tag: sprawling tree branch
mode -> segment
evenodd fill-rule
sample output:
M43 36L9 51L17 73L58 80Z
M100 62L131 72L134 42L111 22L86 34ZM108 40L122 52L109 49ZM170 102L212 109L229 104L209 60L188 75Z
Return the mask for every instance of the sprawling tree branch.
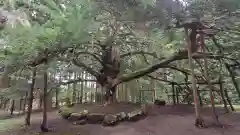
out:
M128 56L136 55L140 54L141 55L149 55L155 57L153 58L157 58L157 57L156 53L147 52L143 51L133 51L135 52L130 52L120 55L120 57L121 59Z
M176 82L163 79L162 79L155 77L151 76L153 75L148 75L146 76L152 79L164 82L165 82L172 84L170 83L178 84Z
M103 67L104 63L96 54L89 52L78 52L75 54L78 58L80 54L81 56L82 54L85 55L83 54L89 55L96 59Z
M88 66L82 62L81 62L75 58L72 59L73 64L77 66L82 68L92 75L96 77L98 77L100 74L91 67Z
M56 57L60 54L62 54L66 52L70 47L63 47L65 48L58 47L54 48L56 49L51 50L45 49L43 52L39 53L39 55L35 58L29 61L27 64L28 65L32 67L38 66L39 65Z
M181 72L184 74L190 75L190 71L187 69L181 69L177 67L171 65L167 65L167 66L163 68L167 68Z
M153 72L160 68L164 68L165 67L172 62L179 60L188 59L188 57L187 55L183 55L183 53L179 52L180 53L176 53L171 56L170 57L160 61L157 63L153 65L141 69L136 71L129 74L125 74L115 79L117 79L113 85L115 85L120 84L120 83L129 81L134 79L137 78L141 77L145 75ZM208 54L208 55L200 53L196 53L191 56L195 59L200 59L204 57L210 58L213 59L219 59L224 57L220 55L212 55ZM207 56L204 56L205 55Z

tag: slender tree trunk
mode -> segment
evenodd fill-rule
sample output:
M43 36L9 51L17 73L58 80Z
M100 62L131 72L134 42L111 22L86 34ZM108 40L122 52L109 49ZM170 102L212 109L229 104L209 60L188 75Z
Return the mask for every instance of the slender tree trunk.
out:
M4 111L7 107L7 104L9 101L8 97L6 100L5 98L3 109L4 107Z
M84 83L85 82L81 81L81 90L80 103L83 103L83 96L84 92L83 91L84 87ZM85 77L83 75L83 71L81 74L81 78Z
M23 98L21 98L19 104L19 110L21 113L22 109L22 106Z
M24 114L26 110L26 106L28 99L27 101L28 96L28 92L26 92L25 95L23 108L23 112Z
M32 80L29 91L28 104L27 112L25 120L25 125L30 126L30 122L32 110L33 99L33 97L34 99L33 94L35 83L35 79L37 70L36 67L33 67L32 75L33 73L32 78Z
M173 101L173 105L176 105L175 92L175 86L173 82L172 84L172 95Z
M43 97L42 93L40 93L40 98L39 105L39 109L42 109Z
M71 101L70 93L71 85L71 84L68 84L67 94L67 98L69 98L70 103ZM68 73L68 78L70 81L71 77L71 73Z
M2 96L0 99L0 107L1 109L4 103L4 98Z
M187 33L189 33L187 28L185 28L186 39L187 43L189 64L189 67L191 71L191 80L193 93L194 101L195 111L196 117L195 126L200 127L205 127L204 121L202 117L201 118L200 110L201 106L200 108L200 104L199 102L197 89L196 85L196 81L195 76L193 63L192 56L192 49L191 44L192 44L189 38L189 34Z
M59 108L59 97L58 99L59 93L59 88L56 88L55 93L55 101L56 99L55 103L55 107L58 108Z
M43 118L41 126L41 131L44 132L48 132L47 123L47 105L48 93L47 88L48 90L48 75L46 70L48 69L45 69L44 74L44 83L43 98Z
M111 96L113 97L111 99L113 100L110 102L115 103L117 102L116 92L117 90L117 86L115 86L111 89L112 93Z
M13 98L11 101L10 111L10 115L13 115L13 113L15 109L15 100Z
M76 83L77 82L73 83L73 88L72 99L72 103L74 103L75 105L76 101L76 91L77 91L76 87ZM75 72L74 75L74 81L77 77L77 74Z

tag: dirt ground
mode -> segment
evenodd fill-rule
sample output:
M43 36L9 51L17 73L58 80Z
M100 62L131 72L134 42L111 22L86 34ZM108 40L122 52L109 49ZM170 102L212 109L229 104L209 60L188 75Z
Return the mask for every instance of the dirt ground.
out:
M193 124L195 119L194 114L194 107L187 105L179 105L175 106L164 106L158 107L154 106L149 108L153 111L151 112L147 118L134 123L125 122L118 125L114 127L104 127L101 125L90 125L90 124L79 126L81 125L71 125L73 124L63 119L55 112L48 112L49 126L53 131L46 133L39 133L39 126L41 122L41 114L33 114L32 126L27 129L23 128L19 128L18 129L16 125L15 128L8 131L0 132L0 135L62 135L240 135L240 114L224 114L222 109L218 109L217 108L220 120L225 126L225 128L220 128L211 126L205 129L197 129ZM208 108L202 109L207 125L211 124L211 117L210 112L212 111Z

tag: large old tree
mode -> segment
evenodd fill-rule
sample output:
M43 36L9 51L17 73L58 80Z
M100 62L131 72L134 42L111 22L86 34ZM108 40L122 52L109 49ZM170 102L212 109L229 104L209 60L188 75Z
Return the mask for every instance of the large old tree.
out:
M190 73L178 68L174 62L190 58L196 59L208 58L226 61L230 65L237 65L238 61L234 59L234 55L225 56L224 53L215 52L211 53L199 53L197 35L204 34L208 39L215 38L215 34L227 28L218 20L223 20L220 15L224 14L233 13L238 14L233 7L222 7L221 2L214 1L214 2L194 0L194 1L183 2L176 0L152 0L147 2L140 0L111 0L55 1L48 0L42 1L35 0L30 3L26 3L22 1L16 3L16 7L27 13L32 27L26 27L18 24L14 28L6 26L3 33L8 46L3 49L8 61L8 70L15 71L27 67L35 67L42 64L48 65L53 60L61 61L75 65L91 74L102 87L106 94L107 100L110 100L110 95L114 97L116 90L116 86L121 83L145 76L154 72L161 68L170 68L182 72L187 75L192 74L192 79L194 79L194 69ZM125 61L129 61L137 57L145 58L143 63L147 64L129 73L125 71L127 65ZM165 46L172 44L179 46L166 53ZM184 40L188 42L187 46L191 46L191 53L184 44ZM210 23L207 17L213 18L216 20ZM226 13L221 13L220 8L226 9ZM199 104L195 94L195 106ZM191 88L196 92L194 84L195 79ZM74 81L70 81L69 83L83 80L81 78ZM175 32L183 36L175 37ZM200 5L205 5L207 9L203 9ZM186 36L184 36L184 29L187 29ZM196 109L197 115L199 117L199 109ZM167 41L162 40L163 37L167 37ZM206 81L210 81L208 76ZM190 68L194 66L190 64ZM192 63L191 59L189 63Z

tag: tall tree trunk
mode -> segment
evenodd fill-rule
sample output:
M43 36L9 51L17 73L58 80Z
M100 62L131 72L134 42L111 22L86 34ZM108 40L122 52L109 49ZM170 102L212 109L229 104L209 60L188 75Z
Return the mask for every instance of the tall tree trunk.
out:
M42 93L40 93L39 108L40 109L42 109L43 97Z
M115 103L117 102L116 92L117 90L117 86L113 86L115 87L112 87L111 92L112 90L112 95L110 96L112 96L111 100L113 100L110 102Z
M22 110L22 106L23 98L21 96L19 104L19 109L21 113Z
M76 103L76 91L77 91L76 87L76 83L77 82L73 83L73 88L72 99L72 103ZM74 80L77 79L77 75L75 71L74 76Z
M58 98L59 94L59 90L61 89L57 88L56 87L55 94L55 101L56 99L55 103L55 107L58 108L59 108L59 96Z
M192 46L196 44L191 45L193 44L192 43L189 38L189 35L188 28L185 28L185 32L188 49L188 55L189 63L189 67L191 71L191 79L193 94L194 99L195 113L196 115L195 126L200 127L205 127L204 121L202 117L201 116L200 111L200 107L201 107L199 102L197 89L196 85L196 81L195 76L193 63L192 54ZM193 33L193 30L192 31Z
M45 69L44 74L44 83L43 98L43 118L41 126L41 131L44 132L48 132L47 123L47 106L48 92L47 93L48 87L48 75L46 70L48 69Z
M66 85L68 86L67 93L67 98L69 98L70 103L71 101L70 94L71 84ZM68 80L72 79L71 78L71 73L68 73Z
M24 114L26 110L26 106L28 99L27 101L28 96L28 92L26 92L25 95L23 108L23 112Z
M15 100L13 98L11 101L10 111L10 115L13 115L13 113L15 109Z
M33 94L35 83L37 68L35 67L33 67L32 72L32 81L30 87L29 92L28 96L29 94L28 99L28 105L27 112L25 120L25 125L29 126L30 124L31 115L32 111L33 97L34 99Z
M85 82L81 81L81 90L80 103L83 103L83 98L84 90L83 92L84 87L84 83ZM81 76L81 78L85 77L82 75L84 75L82 71Z
M2 96L0 99L0 107L1 109L4 103L4 98Z

